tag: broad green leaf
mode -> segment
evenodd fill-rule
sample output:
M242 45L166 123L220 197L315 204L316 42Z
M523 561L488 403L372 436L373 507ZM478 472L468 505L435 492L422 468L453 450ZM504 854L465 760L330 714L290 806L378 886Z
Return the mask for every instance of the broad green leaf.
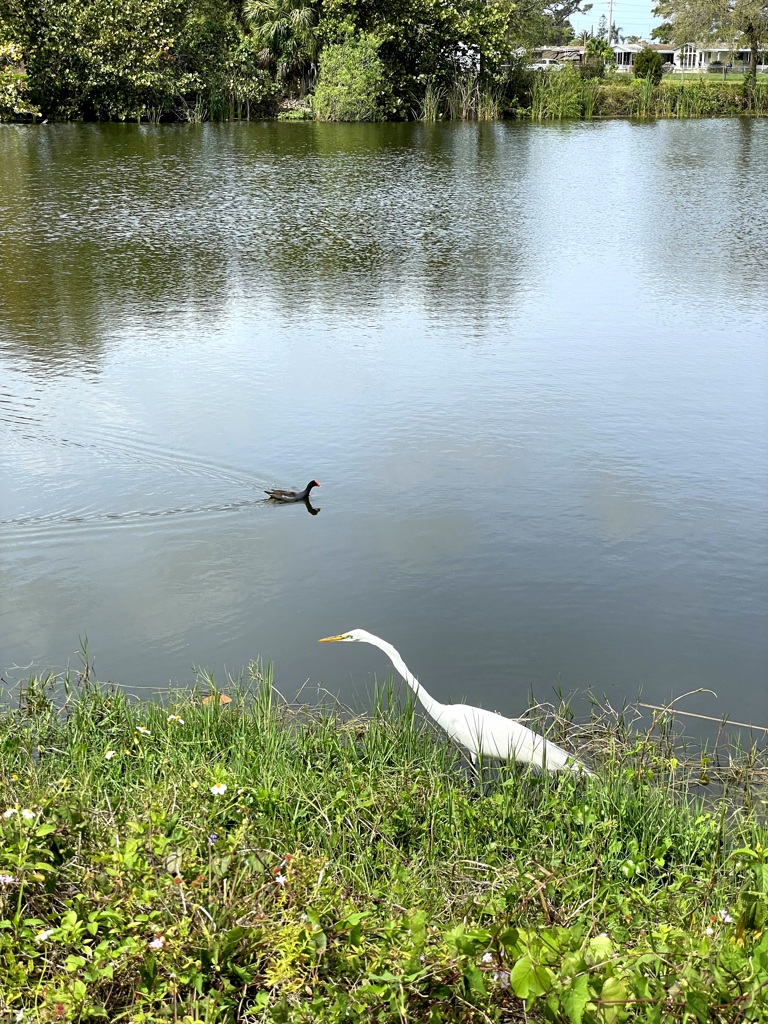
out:
M528 956L524 955L516 961L510 974L510 984L516 996L522 999L528 999L530 992L530 980L533 974L533 964Z
M482 975L478 968L474 964L470 963L465 966L464 971L464 976L471 990L476 993L482 995L486 994L486 989Z
M526 954L517 960L510 973L510 985L517 996L522 999L534 998L543 994L551 987L552 977L551 972L544 967L533 963L530 957Z
M606 979L601 992L600 1003L605 1024L615 1024L624 1008L627 998L627 989L624 981L620 978L613 976Z
M689 990L686 995L686 1010L693 1014L697 1020L705 1024L710 1018L708 1000L705 993L700 990Z
M587 974L582 974L574 979L570 986L563 993L562 1002L571 1024L582 1024L584 1010L589 999L589 990Z
M595 964L610 959L614 952L613 945L610 939L607 935L598 935L589 940L585 954L588 963Z

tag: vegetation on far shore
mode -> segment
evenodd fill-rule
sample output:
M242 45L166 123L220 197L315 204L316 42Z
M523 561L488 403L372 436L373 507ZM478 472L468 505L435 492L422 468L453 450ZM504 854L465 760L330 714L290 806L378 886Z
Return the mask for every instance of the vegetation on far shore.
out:
M616 75L607 80L584 79L576 71L567 68L560 72L539 75L532 86L529 116L535 121L574 119L589 120L600 117L628 117L640 120L659 118L691 118L753 115L768 116L768 78L759 78L747 97L741 81L728 81L695 77L654 82L651 77L633 79L627 75Z
M222 0L0 0L0 120L109 120L157 123L271 118L367 121L576 117L610 116L671 117L765 114L767 85L756 77L757 60L768 41L768 11L763 0L749 0L750 14L735 0L727 18L714 0L697 0L697 38L718 37L750 43L751 61L740 83L700 82L701 101L688 110L682 93L661 82L661 55L647 47L637 55L636 84L625 74L612 74L613 52L607 40L617 41L619 29L602 21L598 35L587 39L583 61L565 72L535 72L529 68L534 45L562 45L575 36L568 18L581 10L583 0L529 0L523 5L494 0L468 5L446 0ZM666 34L679 35L690 22L688 0L664 0ZM540 93L557 89L568 91L567 114L547 112L552 104L540 102ZM660 91L657 99L650 102L648 80Z
M530 722L590 761L597 776L533 774L514 767L488 769L478 781L456 750L393 691L377 695L371 715L287 705L274 691L268 674L253 665L248 681L227 683L229 702L209 679L160 703L133 700L121 690L92 683L86 668L79 679L32 678L0 715L0 1019L12 1021L209 1022L542 1022L758 1022L768 1020L768 835L764 815L768 766L765 749L740 750L718 738L709 753L687 750L664 711L641 731L631 715L594 703L590 721L576 726L567 707L537 710Z

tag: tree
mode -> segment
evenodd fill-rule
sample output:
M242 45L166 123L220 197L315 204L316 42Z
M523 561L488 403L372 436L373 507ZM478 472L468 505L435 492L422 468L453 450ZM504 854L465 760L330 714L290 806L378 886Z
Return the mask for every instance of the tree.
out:
M570 28L569 38L573 38L573 30L568 20L574 15L587 13L592 9L593 3L583 3L583 0L550 0L543 8L544 15L552 19L555 38L550 41L556 44L561 44L566 41L565 37Z
M21 46L31 94L47 117L135 118L148 108L163 107L177 91L174 52L189 10L187 0L126 0L125 4L106 0L9 0L6 21L12 25Z
M612 23L609 31L607 19L605 15L601 15L598 24L598 30L596 34L596 38L601 39L610 44L615 42L619 42L620 38L621 29L616 26L615 22Z
M312 0L246 0L244 10L245 18L250 25L260 52L260 59L264 67L271 67L276 73L278 78L289 85L298 83L301 95L314 79L320 44L317 9Z
M607 43L605 39L598 36L588 40L585 48L586 56L595 57L601 59L604 63L614 59L614 54L611 46Z
M656 40L662 44L671 44L672 39L673 27L670 22L664 22L651 30L651 38Z
M606 64L614 59L613 51L604 38L597 36L588 40L581 68L582 75L587 78L602 78L605 72Z
M318 79L314 95L313 108L317 119L327 121L380 121L386 118L387 92L387 79L386 70L378 54L380 43L376 37L370 34L361 34L357 36L350 36L342 42L327 45L323 50L320 59Z
M5 37L6 28L0 20L0 122L7 120L35 119L40 113L39 109L32 105L27 98L27 77L23 65L23 56L21 47L16 43L7 41Z
M679 45L694 42L733 42L735 48L742 41L750 51L750 63L746 85L750 97L754 88L757 72L758 56L761 45L768 43L768 3L764 0L660 0L652 12L657 16L664 18L670 27L670 40Z
M634 76L639 79L650 79L656 84L660 83L662 76L662 71L663 59L660 53L654 50L650 46L646 46L635 55L633 64Z
M373 35L379 40L378 55L385 67L396 103L404 113L427 82L447 83L467 72L467 64L472 63L481 77L489 76L510 58L510 19L519 12L510 0L469 0L461 5L443 0L359 0L353 5L347 0L323 0L323 41L334 43L343 41L353 32ZM540 10L542 0L530 0Z
M216 0L0 0L0 20L7 24L21 50L30 96L46 117L100 119L157 119L174 111L180 116L200 118L211 115L215 105L228 106L233 92L239 92L255 105L264 86L256 69L244 68L240 53L243 31L235 4ZM229 71L234 60L240 83L233 88Z

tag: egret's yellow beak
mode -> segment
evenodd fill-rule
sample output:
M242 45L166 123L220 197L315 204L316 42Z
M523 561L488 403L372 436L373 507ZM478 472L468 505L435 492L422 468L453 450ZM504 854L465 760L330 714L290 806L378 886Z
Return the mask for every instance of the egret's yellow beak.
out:
M339 635L331 636L319 639L318 642L326 642L341 641L347 638L348 634L341 634Z

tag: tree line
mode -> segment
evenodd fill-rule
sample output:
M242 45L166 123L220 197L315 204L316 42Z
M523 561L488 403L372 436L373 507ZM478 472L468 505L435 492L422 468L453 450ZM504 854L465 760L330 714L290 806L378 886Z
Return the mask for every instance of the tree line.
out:
M526 54L533 45L564 43L574 38L570 17L591 7L578 0L365 0L0 0L0 116L31 116L61 119L162 121L250 118L274 115L280 107L294 107L295 116L309 116L307 97L312 96L312 115L334 120L376 120L428 116L431 109L458 111L459 116L478 116L483 109L497 116L515 108L530 85ZM759 35L766 20L762 0L732 0L758 12L742 31ZM663 0L664 14L674 26L677 8L686 31L691 20L682 15L689 0Z

